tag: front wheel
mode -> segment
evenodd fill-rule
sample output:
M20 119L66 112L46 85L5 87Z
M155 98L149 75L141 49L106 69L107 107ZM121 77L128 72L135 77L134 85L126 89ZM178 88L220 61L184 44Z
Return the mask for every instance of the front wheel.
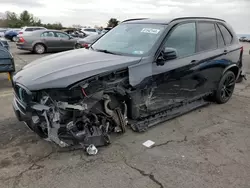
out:
M75 43L75 49L80 49L82 47L81 44L77 43L76 45Z
M233 93L235 86L235 82L236 82L234 73L231 71L227 71L222 77L220 81L217 89L215 93L215 101L219 104L223 104L227 102L231 97Z

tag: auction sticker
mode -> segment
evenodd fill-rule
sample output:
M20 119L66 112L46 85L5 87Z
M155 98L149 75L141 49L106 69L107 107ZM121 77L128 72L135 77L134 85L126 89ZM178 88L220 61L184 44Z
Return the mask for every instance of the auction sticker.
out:
M159 29L148 28L144 28L140 31L144 33L158 34L160 31Z

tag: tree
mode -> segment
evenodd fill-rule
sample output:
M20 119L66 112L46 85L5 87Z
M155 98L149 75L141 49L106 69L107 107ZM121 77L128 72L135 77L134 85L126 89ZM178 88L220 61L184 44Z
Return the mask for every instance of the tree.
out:
M119 21L115 18L111 18L108 22L107 27L114 27L118 25L119 23Z

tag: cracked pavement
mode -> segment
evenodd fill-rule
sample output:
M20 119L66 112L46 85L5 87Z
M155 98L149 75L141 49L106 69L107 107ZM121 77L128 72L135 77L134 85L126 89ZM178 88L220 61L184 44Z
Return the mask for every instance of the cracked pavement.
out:
M250 57L247 53L250 48L250 44L244 43L245 48L244 63L249 80L237 84L233 97L227 104L221 105L213 104L156 126L143 133L135 133L129 129L123 136L112 137L112 144L107 147L100 148L97 156L88 156L81 149L69 151L58 147L54 144L40 139L37 135L33 133L22 123L17 121L12 110L12 91L5 74L0 75L1 84L0 89L0 188L81 188L115 188L119 187L144 188L175 188L179 187L186 188L222 188L246 188L250 187L249 179L250 175L250 118L249 114L250 108L250 70L248 66L250 62ZM42 56L20 51L15 48L13 42L11 49L16 61L18 69L33 60ZM147 140L155 141L154 147L146 148L141 144Z

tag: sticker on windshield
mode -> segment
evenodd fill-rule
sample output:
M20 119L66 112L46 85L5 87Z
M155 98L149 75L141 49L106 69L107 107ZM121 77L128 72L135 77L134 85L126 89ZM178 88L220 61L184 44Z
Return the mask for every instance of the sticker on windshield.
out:
M133 51L133 54L143 54L145 52L143 51Z
M159 29L145 28L144 28L140 31L144 33L158 34L160 31Z

